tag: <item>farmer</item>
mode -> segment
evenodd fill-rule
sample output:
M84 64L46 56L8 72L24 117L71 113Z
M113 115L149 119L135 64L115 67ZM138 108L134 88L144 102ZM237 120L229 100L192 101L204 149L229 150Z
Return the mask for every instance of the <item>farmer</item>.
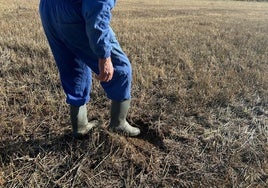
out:
M45 33L59 71L62 86L66 95L66 101L70 106L70 115L74 136L78 138L87 134L97 123L96 121L88 122L86 105L90 99L90 93L92 81L92 71L98 76L96 76L111 102L111 108L109 130L122 133L128 136L136 136L140 134L140 129L133 127L125 120L130 106L132 71L129 60L122 50L110 25L111 17L111 11L115 5L116 0L41 0L39 10L42 23Z

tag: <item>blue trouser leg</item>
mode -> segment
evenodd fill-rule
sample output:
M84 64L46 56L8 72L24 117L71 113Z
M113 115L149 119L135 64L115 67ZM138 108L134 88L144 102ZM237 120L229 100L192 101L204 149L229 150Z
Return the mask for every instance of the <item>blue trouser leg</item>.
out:
M63 45L59 43L54 39L51 39L51 35L47 34L49 43L51 47L59 72L62 86L66 95L66 103L76 106L80 106L88 102L90 98L89 92L90 92L92 81L91 76L92 78L91 70L85 63L78 59L76 57L72 52Z
M103 87L107 94L108 98L109 98L116 101L120 101L131 98L131 92L130 94L131 89L132 75L132 70L131 65L128 58L127 57L124 53L119 44L112 30L111 31L111 36L112 46L111 57L115 71L112 80L108 82L101 82L102 87Z
M40 5L40 13L43 26L45 33L52 51L55 60L58 68L63 89L66 95L66 102L72 105L77 106L83 105L89 101L89 94L91 87L91 72L90 68L83 63L64 43L61 39L58 33L57 28L55 28L55 21L52 19L54 15L50 12L51 10L47 8L49 2L43 1Z
M89 45L87 36L85 32L85 25L79 12L79 7L71 6L61 0L61 5L56 8L55 7L59 1L42 0L40 4L40 13L43 26L51 49L59 71L63 88L66 94L66 102L72 105L79 106L88 102L90 98L89 95L92 80L91 75L91 69L97 74L99 73L98 66L98 59L91 49ZM121 101L130 98L131 82L132 77L131 72L131 65L128 59L122 50L111 28L110 32L112 47L111 58L115 71L112 80L108 82L101 82L101 84L107 94L107 97L112 100ZM71 20L68 24L65 22ZM63 6L68 6L67 8Z

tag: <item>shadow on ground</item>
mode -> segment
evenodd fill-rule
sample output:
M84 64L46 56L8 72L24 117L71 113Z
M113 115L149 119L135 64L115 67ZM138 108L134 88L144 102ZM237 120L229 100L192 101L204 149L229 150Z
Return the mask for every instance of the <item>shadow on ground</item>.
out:
M73 137L71 132L67 131L61 134L57 132L53 133L45 134L37 138L33 138L33 136L28 136L31 138L25 138L25 136L15 137L17 138L3 140L3 137L0 141L0 164L1 166L9 164L12 160L21 158L26 157L30 158L34 158L41 154L46 154L51 152L55 153L59 153L71 151L74 151L78 149L83 152L87 152L89 148L92 148L92 144L96 146L102 143L107 143L112 141L115 133L111 133L107 131L107 129L102 127L89 133L89 135L82 139L77 140ZM152 145L162 151L166 150L165 149L164 141L164 135L160 132L150 127L150 125L139 120L134 123L141 129L141 134L134 139L141 144L148 144ZM114 138L117 139L117 136Z

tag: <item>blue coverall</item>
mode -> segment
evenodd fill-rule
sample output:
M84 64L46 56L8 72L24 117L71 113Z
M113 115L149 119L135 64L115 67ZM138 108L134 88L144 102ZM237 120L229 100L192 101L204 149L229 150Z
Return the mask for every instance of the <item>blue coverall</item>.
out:
M109 99L117 101L122 101L130 98L132 75L131 65L127 57L122 50L110 25L111 17L111 9L115 6L116 0L41 0L39 10L42 23L47 39L58 68L63 89L66 95L66 102L71 105L76 106L80 106L86 103L90 100L90 93L92 82L92 75L91 70L99 75L98 59L111 57L114 70L113 78L108 82L100 82Z

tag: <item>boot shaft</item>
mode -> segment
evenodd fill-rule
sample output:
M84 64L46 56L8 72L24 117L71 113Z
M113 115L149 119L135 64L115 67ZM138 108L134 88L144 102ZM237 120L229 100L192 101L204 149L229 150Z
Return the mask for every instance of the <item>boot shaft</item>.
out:
M71 122L72 124L74 129L78 129L77 128L87 124L88 122L87 114L87 110L86 103L85 105L79 106L74 106L70 105L70 112Z
M111 119L111 126L118 125L119 125L125 122L126 120L126 119L130 105L130 100L126 100L121 102L113 101L112 100L111 107L111 113L110 111Z

